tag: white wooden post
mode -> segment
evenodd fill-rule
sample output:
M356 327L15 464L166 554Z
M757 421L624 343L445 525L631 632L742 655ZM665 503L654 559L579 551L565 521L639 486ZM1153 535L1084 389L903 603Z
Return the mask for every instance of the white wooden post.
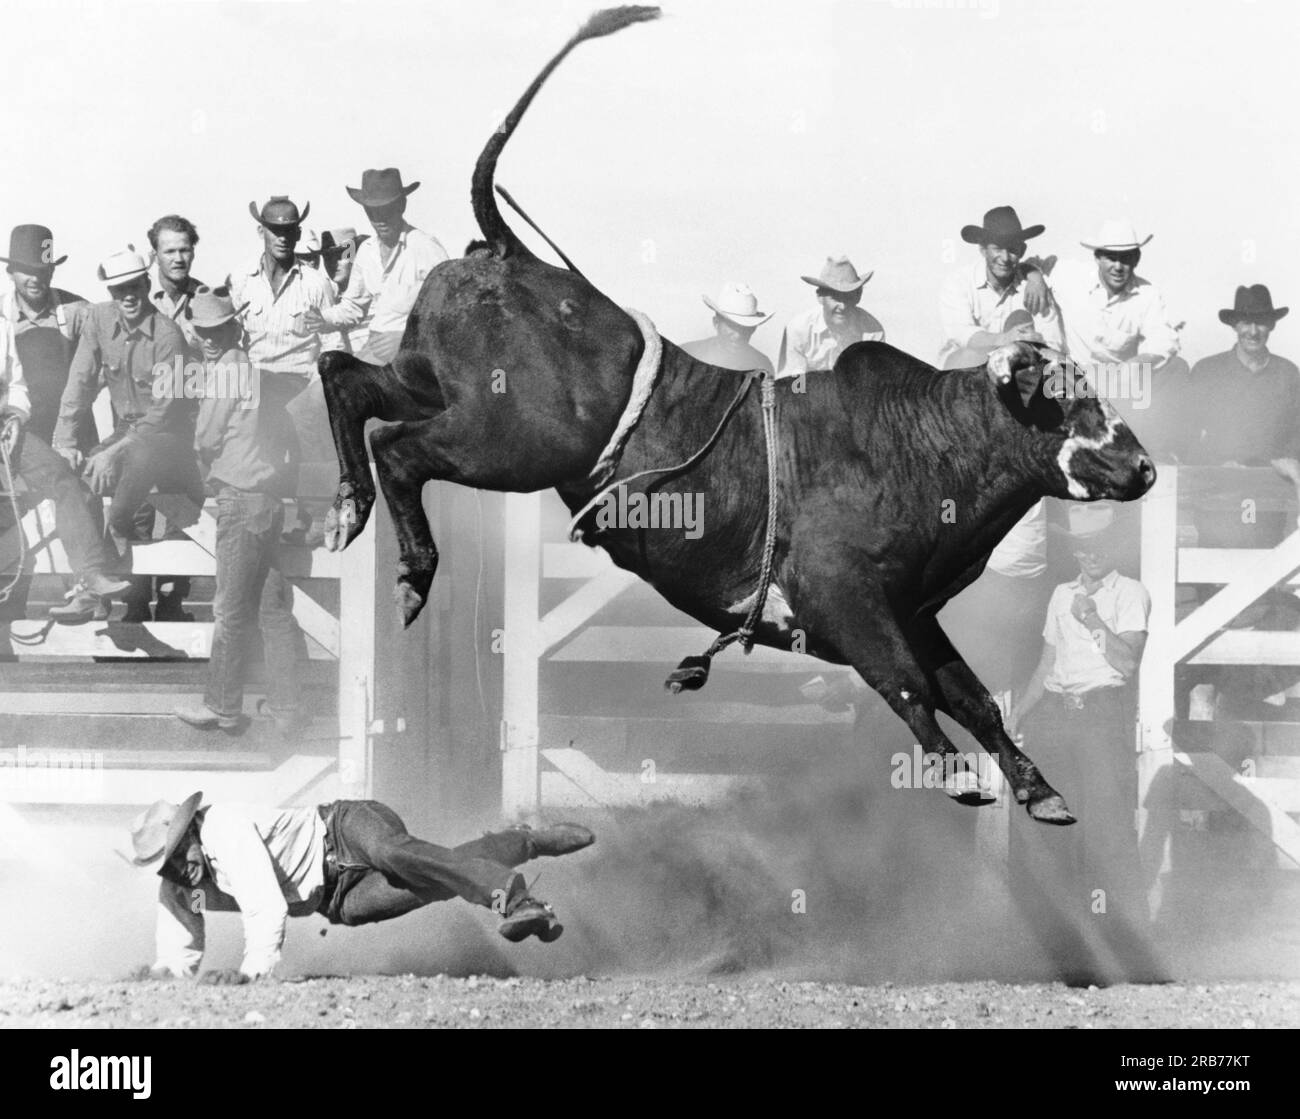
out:
M1175 714L1175 660L1172 655L1178 563L1178 468L1171 465L1161 465L1156 483L1143 500L1141 526L1141 579L1152 599L1148 636L1139 672L1138 785L1137 827L1140 847L1154 865L1157 886L1171 867L1171 828L1176 807L1169 770L1173 763L1172 725ZM1152 826L1163 830L1159 852L1149 852L1145 841ZM1158 791L1161 803L1152 805L1150 797L1154 786Z
M339 796L348 799L367 799L372 795L373 781L371 730L376 643L375 591L377 523L380 518L377 505L365 529L340 556L339 585L339 656L338 728Z
M541 516L541 495L509 493L505 503L505 547L503 707L501 731L502 767L502 813L508 819L537 815L540 803L538 707L539 703Z

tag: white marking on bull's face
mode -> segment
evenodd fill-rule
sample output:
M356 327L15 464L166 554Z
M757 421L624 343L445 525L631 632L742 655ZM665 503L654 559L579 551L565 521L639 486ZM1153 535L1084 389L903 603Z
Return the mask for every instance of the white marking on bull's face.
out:
M782 631L789 630L793 621L793 612L781 588L774 581L769 586L759 621L773 626ZM728 613L747 616L754 603L757 593L757 590L726 609Z
M1118 430L1124 421L1116 411L1106 401L1100 401L1106 418L1106 431L1104 436L1093 438L1077 435L1070 435L1063 444L1057 458L1058 466L1067 480L1067 487L1071 496L1080 500L1086 500L1090 495L1088 488L1070 473L1070 463L1075 453L1081 450L1100 450L1112 444L1115 440Z

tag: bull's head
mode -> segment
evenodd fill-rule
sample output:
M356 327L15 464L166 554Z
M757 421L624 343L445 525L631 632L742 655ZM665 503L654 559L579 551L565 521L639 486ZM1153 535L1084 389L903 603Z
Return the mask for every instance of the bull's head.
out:
M1044 346L1020 342L995 349L988 359L987 371L1001 397L1022 422L1055 439L1059 447L1054 460L1060 473L1060 497L1081 500L1135 500L1147 492L1156 479L1155 465L1128 425L1082 371L1062 355Z

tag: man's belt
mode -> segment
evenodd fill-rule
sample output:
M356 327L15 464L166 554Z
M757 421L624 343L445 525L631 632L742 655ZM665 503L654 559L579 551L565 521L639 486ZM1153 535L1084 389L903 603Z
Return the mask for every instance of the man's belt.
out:
M1113 703L1128 693L1128 689L1122 686L1107 686L1080 693L1054 693L1067 711L1080 711L1098 706L1104 703Z

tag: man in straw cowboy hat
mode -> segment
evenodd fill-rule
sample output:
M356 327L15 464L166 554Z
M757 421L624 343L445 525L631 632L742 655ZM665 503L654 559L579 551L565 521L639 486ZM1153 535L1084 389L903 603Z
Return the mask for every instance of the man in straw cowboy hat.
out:
M951 369L983 365L992 349L1019 340L1041 341L1058 350L1064 350L1059 309L1051 305L1040 316L1034 316L1025 308L1025 277L1020 265L1029 240L1040 235L1046 229L1041 223L1024 228L1013 206L998 206L986 211L981 225L966 224L961 231L962 240L979 247L980 259L948 275L940 292L940 314L946 340L939 356L940 368Z
M1011 872L1020 905L1027 907L1049 953L1060 960L1077 982L1157 978L1159 969L1145 939L1149 919L1136 835L1137 786L1134 687L1147 635L1151 601L1143 584L1118 572L1115 559L1125 544L1110 504L1068 506L1068 528L1060 531L1077 563L1078 577L1056 587L1048 604L1041 657L1036 672L1006 721L1009 735L1023 734L1026 748L1078 810L1079 823L1045 838L1013 827Z
M1158 368L1179 352L1179 326L1172 321L1160 290L1136 273L1144 247L1154 235L1140 237L1130 219L1106 219L1096 234L1080 242L1093 254L1093 261L1065 260L1053 266L1052 261L1028 261L1031 291L1028 306L1038 313L1044 282L1062 313L1067 353L1077 364L1127 362L1144 363Z
M203 489L192 444L196 403L177 393L155 393L157 368L171 369L188 354L182 331L150 302L149 262L130 245L99 264L98 275L112 298L91 308L83 324L55 428L55 449L75 468L83 466L76 435L99 392L101 381L107 384L116 421L115 430L84 458L84 471L94 493L112 498L107 525L118 546L151 541L155 512L145 501L151 491L187 496L196 509L202 505ZM193 620L182 608L185 585L180 579L160 577L153 621ZM133 580L125 621L150 621L151 578L142 576ZM94 588L88 588L80 605L89 607Z
M200 288L191 301L191 322L202 347L205 377L196 428L196 444L209 491L216 495L216 586L213 604L214 627L204 699L175 708L177 718L202 729L238 730L242 723L244 681L251 642L260 620L268 682L267 709L284 733L292 733L301 722L298 660L305 655L304 641L292 611L292 587L279 570L278 547L284 519L284 499L293 496L295 434L286 407L293 390L286 378L260 375L242 348L238 311L226 289Z
M379 365L388 364L397 352L405 326L424 279L435 266L449 259L445 249L435 238L411 225L404 217L408 197L421 183L403 184L400 170L393 168L364 170L360 188L346 187L348 194L363 207L376 235L357 248L347 286L336 307L324 309L312 319L319 329L365 327L369 335L358 355L362 360Z
M130 830L136 866L159 865L160 882L153 978L194 976L205 952L205 911L237 911L243 915L244 951L240 969L206 973L204 981L238 983L271 976L280 959L288 918L319 913L331 923L354 926L392 919L429 904L458 896L501 914L500 934L514 943L532 936L551 943L564 931L550 906L528 894L524 877L513 868L538 856L560 856L583 849L595 841L590 829L571 823L536 829L513 827L449 849L410 836L398 814L381 802L348 800L291 808L259 807L220 803L204 807L198 791L178 805L159 800L137 817Z
M742 283L725 283L716 301L704 294L703 301L713 312L714 336L683 344L682 349L696 359L721 368L742 371L761 369L772 374L773 368L770 359L750 343L753 332L770 318L772 314L759 312L757 298L749 287Z
M778 377L792 377L808 371L829 370L842 351L853 343L864 340L884 341L884 328L872 315L859 306L864 285L871 279L873 273L859 274L847 256L828 257L818 277L803 275L802 280L816 289L817 306L791 320L781 339Z

